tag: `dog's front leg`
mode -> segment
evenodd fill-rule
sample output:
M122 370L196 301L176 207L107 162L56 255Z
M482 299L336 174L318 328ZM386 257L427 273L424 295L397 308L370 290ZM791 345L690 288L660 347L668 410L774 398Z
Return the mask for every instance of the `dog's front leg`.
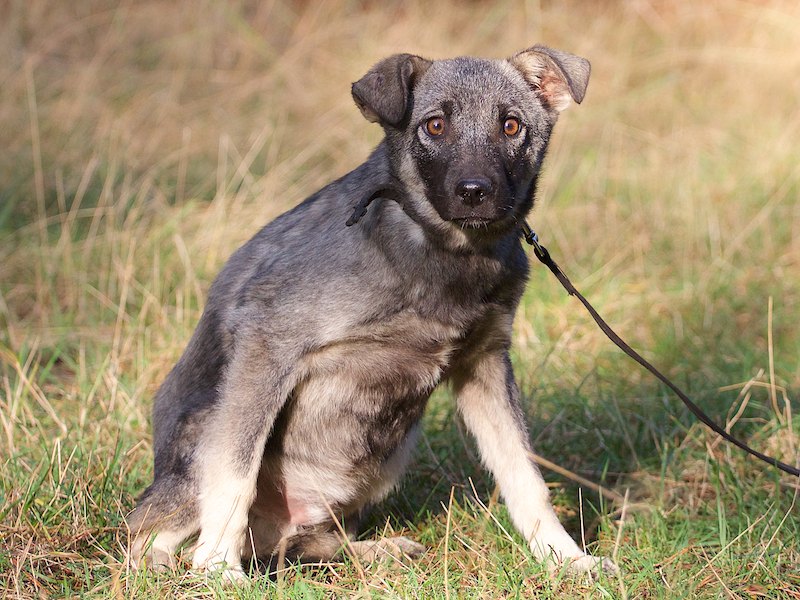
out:
M587 571L597 567L602 560L587 555L575 542L561 525L550 501L547 487L537 467L533 461L519 396L507 350L485 352L467 367L457 372L454 381L458 405L466 425L476 439L483 462L494 476L515 525L528 541L534 556L553 565L566 564L573 571ZM614 568L609 561L603 561L603 568Z
M193 559L193 568L210 571L222 571L226 578L236 580L245 577L240 563L248 524L248 512L256 493L256 482L265 444L275 420L291 391L292 384L290 371L285 367L287 361L276 362L261 344L242 342L238 346L228 367L220 394L220 400L200 448L198 481L199 485L200 533Z

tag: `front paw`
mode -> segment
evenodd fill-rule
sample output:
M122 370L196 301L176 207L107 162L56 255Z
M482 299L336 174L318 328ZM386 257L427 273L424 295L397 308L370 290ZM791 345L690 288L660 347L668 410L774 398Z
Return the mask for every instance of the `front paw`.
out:
M229 586L243 586L251 580L240 565L233 566L225 563L211 563L213 564L196 565L192 567L192 572L197 575L204 576L211 579L219 578L224 585Z
M558 526L547 532L541 531L530 543L531 550L538 559L545 563L550 573L555 573L563 569L572 574L588 574L596 577L601 573L608 575L617 575L620 571L619 567L608 557L597 557L586 554L562 528Z
M597 557L585 554L583 556L574 558L566 559L563 563L568 573L575 574L587 574L596 577L602 574L609 576L617 576L620 572L619 568L609 557Z
M194 551L192 567L194 573L208 577L219 577L226 584L233 584L240 585L250 580L241 565L240 552L230 548L226 551L199 542Z

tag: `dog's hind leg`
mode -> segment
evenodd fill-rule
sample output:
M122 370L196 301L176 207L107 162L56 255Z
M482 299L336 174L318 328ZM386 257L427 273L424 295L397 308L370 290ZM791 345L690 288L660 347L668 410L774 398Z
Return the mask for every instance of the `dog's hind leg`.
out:
M193 560L193 568L211 571L222 571L226 578L235 580L244 578L241 560L247 536L248 513L255 497L257 478L266 441L276 418L294 386L290 376L291 371L282 364L271 360L271 356L278 356L292 365L290 354L273 351L260 336L253 336L258 339L240 339L222 385L219 403L209 421L202 447L198 447L199 520L200 532Z

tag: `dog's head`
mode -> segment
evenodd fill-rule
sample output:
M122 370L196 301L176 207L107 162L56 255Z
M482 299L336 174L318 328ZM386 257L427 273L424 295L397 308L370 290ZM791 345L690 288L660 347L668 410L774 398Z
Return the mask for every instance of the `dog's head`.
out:
M559 113L573 101L580 103L585 95L591 65L584 59L542 46L535 46L506 60L488 60L472 58L432 61L411 54L400 54L383 59L351 87L354 99L366 119L384 126L393 172L409 193L403 208L424 227L469 237L490 237L507 231L521 221L532 206L536 182L551 131Z

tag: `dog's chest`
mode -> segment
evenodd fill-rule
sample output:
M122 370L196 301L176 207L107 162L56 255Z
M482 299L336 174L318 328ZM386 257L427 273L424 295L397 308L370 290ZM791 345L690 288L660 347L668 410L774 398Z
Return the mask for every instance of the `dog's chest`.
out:
M425 302L417 303L408 298L395 310L365 318L349 311L340 311L328 320L328 329L318 332L326 337L305 354L300 363L300 380L276 423L265 454L265 463L281 474L283 495L302 508L292 512L292 518L305 522L318 513L318 497L310 489L324 479L327 483L324 489L337 491L324 499L327 505L343 509L358 505L394 481L399 473L386 466L393 464L393 456L406 452L410 433L421 418L431 392L444 377L484 309L460 307L452 303L433 312L425 310Z
M308 379L321 379L350 389L351 394L381 395L388 398L411 396L428 393L437 385L465 334L464 327L432 318L420 316L413 307L377 321L352 325L334 340L323 345L305 357L303 370L309 375Z

